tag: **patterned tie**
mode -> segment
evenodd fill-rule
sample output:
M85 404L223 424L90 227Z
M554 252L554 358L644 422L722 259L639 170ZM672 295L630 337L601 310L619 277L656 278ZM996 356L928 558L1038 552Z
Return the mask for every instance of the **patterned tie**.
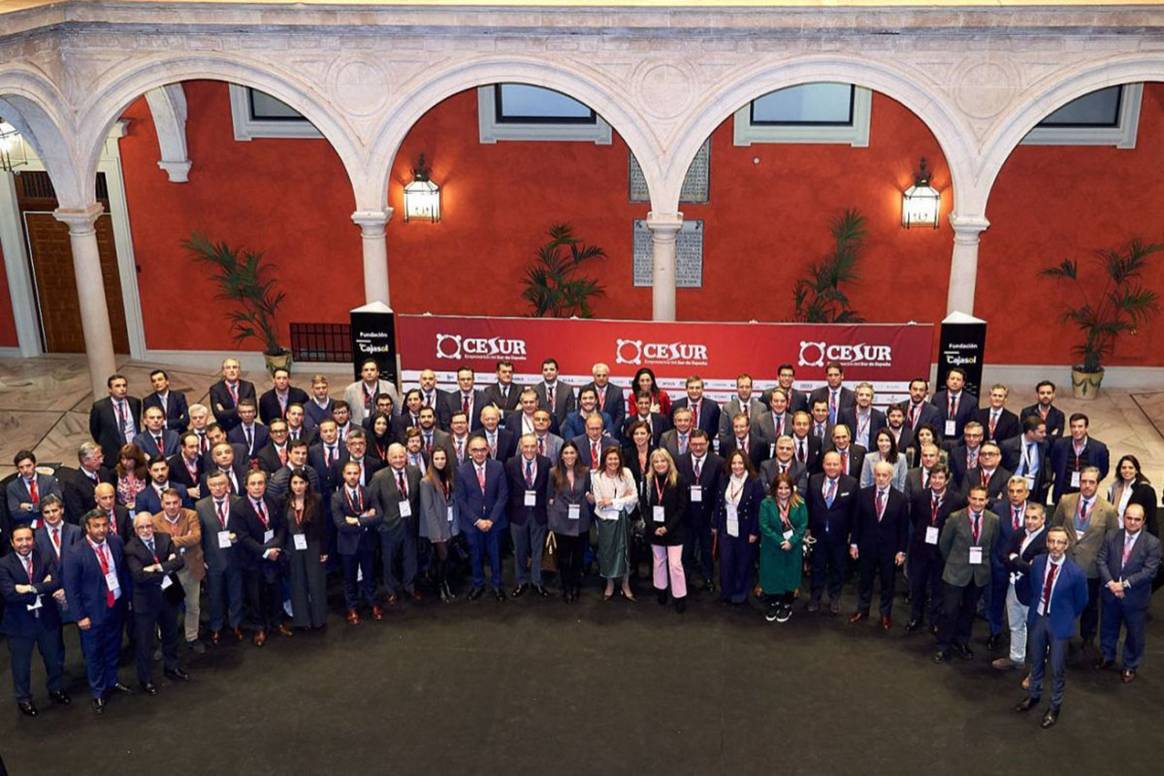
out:
M1012 508L1012 528L1017 531L1022 526L1022 509L1019 505Z
M404 478L404 472L402 469L396 471L397 479L397 483L399 492L403 498L408 498L408 491L406 482Z
M972 539L974 544L978 544L980 533L980 513L971 513L972 525Z
M596 471L599 467L599 460L600 458L598 442L596 441L592 441L591 446L591 469Z
M53 527L52 532L52 539L54 547L59 557L61 547L60 542L59 527Z
M527 488L532 489L534 484L533 463L532 461L527 459L525 469L525 476Z
M1133 534L1127 534L1125 540L1122 556L1121 569L1127 565L1137 535Z
M878 489L876 499L876 510L878 522L880 523L883 517L885 506L885 496L884 491Z
M694 462L694 474L696 481L700 480L703 462L702 457Z
M486 476L485 472L484 467L476 467L477 480L483 495L486 489Z
M552 415L555 411L555 392L553 384L547 384L547 401L548 409Z

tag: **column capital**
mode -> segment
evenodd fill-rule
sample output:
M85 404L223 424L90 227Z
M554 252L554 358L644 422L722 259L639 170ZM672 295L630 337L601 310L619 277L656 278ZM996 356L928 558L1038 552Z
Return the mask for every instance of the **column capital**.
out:
M59 221L68 225L70 234L83 234L93 231L93 226L97 218L104 214L104 206L98 202L79 209L59 208L53 211L53 216Z
M683 213L679 212L673 213L658 213L649 211L646 221L646 226L652 233L653 239L675 239L678 231L682 228L683 220Z
M381 237L385 234L386 225L393 215L393 208L389 207L382 210L356 210L351 217L353 222L361 228L364 237Z
M981 233L990 226L990 222L983 216L963 216L951 213L948 219L955 234L955 242L977 244Z

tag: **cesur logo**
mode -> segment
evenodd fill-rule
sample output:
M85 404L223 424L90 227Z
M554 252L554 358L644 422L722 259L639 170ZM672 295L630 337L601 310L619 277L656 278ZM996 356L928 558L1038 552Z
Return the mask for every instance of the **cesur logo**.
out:
M526 356L526 340L496 337L488 338L473 338L455 334L436 333L436 358L455 360L465 358L491 358L504 357L515 360L524 360Z
M677 362L686 364L695 363L706 363L708 358L707 345L678 342L664 343L644 342L640 340L616 339L615 364L639 365L643 363L668 363Z
M823 367L828 360L846 364L858 364L887 365L892 362L892 347L888 345L876 345L861 343L850 345L829 344L824 342L801 341L798 359L799 366Z

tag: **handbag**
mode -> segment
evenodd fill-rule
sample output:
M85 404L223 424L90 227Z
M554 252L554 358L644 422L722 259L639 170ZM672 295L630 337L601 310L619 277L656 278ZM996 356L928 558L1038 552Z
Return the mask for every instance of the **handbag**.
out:
M546 540L543 546L540 561L540 566L542 571L557 572L558 568L556 538L554 532L547 532Z

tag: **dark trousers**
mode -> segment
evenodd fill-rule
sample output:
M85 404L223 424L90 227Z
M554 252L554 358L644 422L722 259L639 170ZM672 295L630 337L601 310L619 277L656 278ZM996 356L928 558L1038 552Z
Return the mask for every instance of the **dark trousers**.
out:
M380 530L383 582L386 595L397 593L402 589L410 593L414 590L414 583L417 571L417 528L410 518L403 518L393 528ZM397 579L396 572L398 558L401 575Z
M711 579L714 573L714 568L712 554L712 544L711 521L702 511L693 507L689 512L689 529L685 538L683 553L683 565L690 570L694 570L696 566L705 580Z
M349 610L356 610L361 598L369 605L375 604L375 581L373 575L374 552L371 543L362 538L356 554L340 556L342 566L345 608Z
M725 532L719 536L721 591L721 597L734 603L741 603L747 600L750 592L754 563L755 545L749 543L746 536L734 537L727 536Z
M281 578L276 565L270 562L263 562L268 568L261 566L245 571L243 577L249 614L257 629L266 631L276 627L282 623L283 617Z
M122 637L123 617L119 607L107 615L103 625L93 625L87 630L79 630L82 653L85 659L87 678L93 698L102 698L117 683L118 663Z
M502 532L495 527L491 530L485 533L474 527L470 527L464 534L469 544L472 584L474 588L484 587L484 572L483 568L484 556L488 555L491 573L491 584L495 590L501 590L503 585L500 552L500 537Z
M327 613L325 565L320 562L321 553L319 541L309 541L306 550L289 549L286 554L289 560L290 589L294 626L302 628L311 627L321 627L325 624Z
M848 544L841 538L834 539L823 533L818 540L812 553L811 564L812 575L811 584L811 598L813 602L819 602L827 582L830 600L839 600L848 556Z
M1087 578L1088 602L1080 617L1080 636L1085 643L1094 640L1098 629L1100 614L1100 579L1096 578Z
M243 617L243 591L242 574L238 566L227 566L224 570L217 572L208 572L206 576L206 588L209 601L209 625L212 632L221 631L225 623L232 629L240 627Z
M47 677L46 687L50 693L61 691L64 659L63 641L60 627L43 629L33 637L8 636L7 641L11 659L11 668L15 695L18 703L31 702L31 661L34 647L39 649Z
M1100 641L1103 658L1110 660L1115 659L1121 626L1126 626L1126 635L1123 653L1123 669L1128 670L1137 670L1143 655L1145 643L1146 609L1142 607L1133 607L1129 606L1105 591Z
M156 612L144 613L134 612L134 619L136 639L135 646L136 672L139 682L144 685L152 682L152 669L153 655L157 642L157 630L161 632L163 660L164 669L168 671L179 668L178 651L180 634L177 623L177 611L175 607L164 602Z
M928 619L931 625L937 625L941 620L943 585L941 579L945 564L939 555L928 548L910 554L910 586L911 620L921 623Z
M1068 645L1069 639L1057 639L1051 631L1049 617L1039 614L1029 629L1029 638L1027 654L1031 664L1030 680L1028 693L1031 698L1037 699L1041 696L1046 667L1046 661L1049 653L1052 677L1052 686L1051 705L1056 708L1060 706L1064 696Z
M992 565L991 584L985 589L985 612L989 627L991 636L1001 634L1004 630L1004 614L1006 606L1006 597L1009 585L1009 575L1002 565Z
M983 589L970 581L966 586L957 586L948 584L944 586L942 614L938 634L938 646L940 650L948 650L954 643L968 645L971 639L972 628L978 602Z
M555 533L558 557L557 557L559 577L563 590L575 591L580 587L582 574L584 545L588 542L588 535L572 536L561 533Z
M887 617L891 616L896 574L895 553L891 550L872 551L859 553L860 574L857 611L868 614L871 606L874 578L880 578L880 596L879 609L881 615Z

